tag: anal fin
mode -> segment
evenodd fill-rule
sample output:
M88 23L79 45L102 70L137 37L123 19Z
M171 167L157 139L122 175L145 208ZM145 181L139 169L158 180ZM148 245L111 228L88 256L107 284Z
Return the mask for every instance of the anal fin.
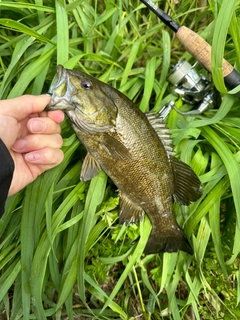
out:
M143 218L144 214L144 210L139 206L135 204L130 200L129 200L127 196L121 193L120 194L119 214L119 223L121 224L126 223L126 224L138 222Z

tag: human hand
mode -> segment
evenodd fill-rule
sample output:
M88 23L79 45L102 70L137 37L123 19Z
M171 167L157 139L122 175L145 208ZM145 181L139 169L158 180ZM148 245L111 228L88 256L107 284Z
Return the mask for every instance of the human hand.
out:
M0 101L0 137L8 149L13 159L15 166L13 177L9 192L9 196L17 192L36 179L41 173L58 165L63 159L63 153L60 149L62 145L62 138L60 134L60 124L64 118L63 112L58 110L47 112L43 111L46 106L50 101L50 97L46 95L37 96L29 95L25 95L20 97L12 99Z

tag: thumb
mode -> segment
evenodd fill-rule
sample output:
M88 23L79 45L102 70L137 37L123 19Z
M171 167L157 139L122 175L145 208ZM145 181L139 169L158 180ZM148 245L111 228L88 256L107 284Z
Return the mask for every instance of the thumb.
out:
M31 95L24 95L19 97L11 99L6 100L2 100L1 103L0 114L3 115L9 116L14 118L18 121L20 121L24 119L30 115L33 114L42 112L51 99L48 95L41 95L37 96Z

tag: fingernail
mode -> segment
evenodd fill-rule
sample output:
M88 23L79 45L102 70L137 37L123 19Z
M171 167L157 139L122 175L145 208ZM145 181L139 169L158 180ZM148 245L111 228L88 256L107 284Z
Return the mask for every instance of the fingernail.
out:
M30 152L32 153L28 153L25 155L25 159L30 162L32 162L36 161L40 159L40 153L38 152Z
M12 147L13 150L18 151L23 150L26 146L26 141L23 139L18 139L20 140L16 140Z
M42 96L48 96L50 97L54 94L50 93L45 93L47 94L42 94Z
M39 119L34 119L36 120L32 120L30 124L30 128L31 132L35 133L39 133L43 132L46 128L46 123L43 121Z

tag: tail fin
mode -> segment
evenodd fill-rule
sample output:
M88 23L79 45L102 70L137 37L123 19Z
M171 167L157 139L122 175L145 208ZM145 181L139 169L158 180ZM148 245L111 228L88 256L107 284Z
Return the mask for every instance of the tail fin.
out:
M150 254L164 252L175 252L180 251L178 250L184 251L192 255L193 251L191 246L188 241L183 232L179 227L177 231L178 232L171 233L171 230L170 232L165 234L163 233L156 232L155 233L153 229L152 232L149 238L145 248L144 251L145 254Z

